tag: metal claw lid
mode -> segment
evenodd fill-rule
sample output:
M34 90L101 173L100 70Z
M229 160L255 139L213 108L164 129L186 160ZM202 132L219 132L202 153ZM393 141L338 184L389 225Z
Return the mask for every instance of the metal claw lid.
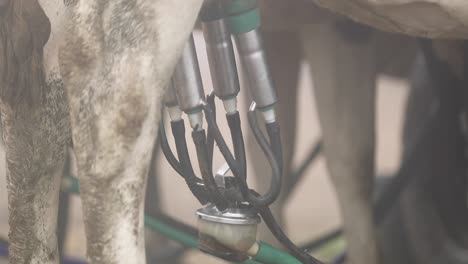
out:
M252 207L229 208L223 211L219 211L214 205L209 205L205 207L200 209L196 213L199 219L206 220L204 221L219 223L235 225L253 225L260 224L261 220L256 211Z

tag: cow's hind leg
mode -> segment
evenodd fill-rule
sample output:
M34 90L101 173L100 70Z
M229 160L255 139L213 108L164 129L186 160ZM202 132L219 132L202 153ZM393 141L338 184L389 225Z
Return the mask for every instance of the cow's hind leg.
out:
M202 0L117 0L111 1L90 0L80 1L70 8L72 16L67 33L66 45L62 48L60 59L62 71L69 97L74 148L77 161L87 240L87 252L90 263L145 263L144 244L144 224L143 213L146 179L159 119L162 95L181 51L192 29L199 9L202 4Z
M373 220L372 197L375 134L374 130L375 100L375 69L373 57L373 42L371 33L357 28L347 28L347 24L332 24L311 26L304 30L304 47L308 57L313 77L317 104L324 142L324 150L331 179L336 190L341 209L348 248L348 260L354 264L374 264L379 263L379 257ZM337 29L349 34L341 35L337 33Z
M49 80L49 87L45 94L45 103L40 106L32 108L23 104L12 107L6 104L1 104L3 135L6 151L7 183L9 210L9 263L15 264L24 263L59 263L59 257L57 249L56 229L58 206L58 200L62 168L66 153L67 145L70 141L68 114L67 105L63 87L58 80Z

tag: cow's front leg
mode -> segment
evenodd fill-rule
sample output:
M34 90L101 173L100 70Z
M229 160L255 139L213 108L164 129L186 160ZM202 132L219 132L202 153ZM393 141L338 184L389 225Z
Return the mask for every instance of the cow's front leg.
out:
M60 60L62 73L67 87L71 114L72 132L81 188L87 244L88 259L92 263L145 263L144 244L144 229L143 208L146 178L160 114L161 99L180 52L192 29L199 9L202 4L201 0L118 0L110 1L73 1L70 7L71 17L65 45L61 50Z
M57 248L56 228L61 174L69 137L68 113L63 88L59 85L51 85L52 92L46 92L46 104L33 109L20 104L10 108L7 104L1 104L1 110L3 129L3 134L6 151L7 181L9 216L9 263L15 264L28 263L60 263Z
M374 264L379 263L379 256L373 219L372 200L374 162L375 120L375 71L372 34L352 27L347 28L347 24L339 24L331 23L326 25L313 25L303 31L304 45L311 67L314 82L317 105L324 143L324 150L331 179L336 190L341 209L348 248L348 255L350 263L357 264ZM337 33L336 29L349 33L344 35Z
M56 227L61 174L67 146L70 142L70 128L68 110L64 88L60 79L56 62L57 54L55 48L56 40L53 36L56 31L60 12L50 12L51 8L42 5L37 1L10 1L7 9L2 10L2 4L9 1L0 1L0 107L2 123L2 131L6 155L7 183L9 214L9 263L15 264L38 263L52 264L59 263L59 255L57 249ZM59 3L50 3L56 9L60 9Z

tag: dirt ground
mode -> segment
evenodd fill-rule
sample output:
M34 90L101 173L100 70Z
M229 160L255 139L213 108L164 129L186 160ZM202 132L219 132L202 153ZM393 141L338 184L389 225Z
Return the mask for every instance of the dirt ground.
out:
M307 172L306 178L292 196L286 209L287 219L286 228L292 239L298 243L308 241L340 225L340 219L333 188L332 188L328 179L323 158L320 158ZM390 174L399 167L401 146L400 139L403 111L408 91L406 82L384 78L380 78L378 84L378 146L376 166L378 174ZM169 167L166 161L161 157L159 161L160 184L162 188L162 207L165 212L188 224L194 224L196 219L194 213L199 206L186 187L184 183ZM320 128L318 124L313 97L311 78L308 74L308 66L304 64L300 88L298 108L301 109L298 117L299 123L297 128L298 142L294 163L298 164L320 136ZM66 246L66 253L71 256L83 257L85 253L85 240L79 198L75 197L72 201L71 225ZM4 152L2 148L0 152L0 213L0 237L6 237L8 228L7 196L5 186ZM212 264L224 262L194 251L186 256L184 263L200 263ZM197 34L198 48L205 86L210 88L209 76L203 44ZM241 102L240 107L245 113L247 108L245 103ZM221 165L222 161L218 159L215 164ZM245 126L245 133L250 130ZM244 125L248 122L244 121ZM223 129L227 128L223 125Z

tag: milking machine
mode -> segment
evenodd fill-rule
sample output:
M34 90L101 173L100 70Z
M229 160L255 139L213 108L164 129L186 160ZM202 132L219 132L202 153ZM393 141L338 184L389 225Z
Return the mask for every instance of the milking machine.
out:
M159 136L162 151L170 164L178 174L182 176L191 192L204 207L195 212L198 218L198 229L182 224L171 218L163 215L145 215L145 225L186 246L197 247L208 253L232 262L249 264L262 263L280 264L321 263L293 244L284 233L268 207L278 198L281 188L282 166L282 155L279 126L275 117L276 92L270 74L258 29L260 22L256 0L207 1L200 15L202 23L213 84L213 91L205 97L193 36L186 43L164 99L165 108L169 114L171 130L175 142L176 154L172 151L162 122ZM240 116L237 105L237 97L241 89L234 50L233 37L248 81L252 98L252 103L248 111L248 121L253 134L269 162L271 169L270 189L263 195L249 188L247 181L247 163ZM262 218L273 233L292 255L257 240L257 227ZM233 144L232 152L217 124L215 102L218 99L222 101ZM184 113L188 120L192 133L192 140L196 148L200 178L196 174L188 151ZM76 178L67 176L61 184L64 191L78 194L79 188ZM226 162L213 174L213 155L215 142ZM260 128L261 124L265 126L267 137ZM257 113L263 117L258 121Z
M278 101L258 29L260 22L256 1L245 0L233 1L207 1L200 15L213 84L213 91L205 97L193 36L185 45L181 59L177 65L169 88L165 97L165 105L169 114L172 133L175 143L177 158L170 148L163 123L160 127L161 146L168 161L177 173L183 177L192 193L204 207L197 211L199 236L199 249L230 261L244 261L264 250L265 244L257 242L257 227L262 219L282 244L302 263L321 263L294 245L284 233L274 218L269 207L278 197L281 189L282 165L282 153L279 127L275 113L275 106ZM248 111L248 120L251 130L268 161L271 168L270 189L263 195L249 188L247 181L247 165L241 121L236 99L241 89L232 39L234 39L252 97L252 103ZM229 147L217 124L215 105L216 98L222 101L230 131L233 151ZM185 128L182 112L187 116L192 132L192 140L195 146L201 178L197 176L191 162L185 137ZM226 163L213 175L213 160L215 142ZM265 126L267 137L260 129L261 124ZM261 113L262 120L258 120L257 113Z
M278 100L269 70L258 29L260 22L256 0L207 0L200 14L213 84L213 91L206 95L201 76L193 37L191 36L185 46L180 60L177 65L164 99L165 108L169 115L171 130L176 150L175 155L170 146L163 123L161 123L159 137L162 150L167 160L177 173L182 176L191 192L204 207L196 211L198 226L197 230L163 214L154 215L145 212L145 225L161 234L186 246L198 248L207 253L232 262L249 264L262 263L278 264L299 263L322 263L306 253L305 249L317 248L329 241L341 235L341 230L334 231L323 238L299 248L292 243L275 220L269 208L279 195L281 189L282 167L282 155L279 125L276 120L275 107ZM249 85L252 102L248 111L248 120L250 128L270 165L271 170L269 190L264 194L260 194L247 185L247 163L239 110L237 106L237 96L241 92L233 39ZM386 188L376 203L376 219L378 223L384 219L410 177L409 168L413 162L406 162L390 185ZM262 220L291 255L256 239L257 227ZM232 143L232 152L218 126L215 103L218 99L222 101ZM192 133L192 140L196 149L200 177L196 175L188 149L184 113L188 120ZM305 169L318 155L322 144L318 143L304 163L292 176L298 182ZM62 180L62 190L76 194L79 190L78 181L69 175ZM213 157L215 142L226 162L213 173ZM0 256L6 256L7 241L0 240ZM345 258L345 252L335 258L331 263L342 263ZM83 263L85 262L65 257L63 263ZM262 124L265 128L266 137L261 129Z

